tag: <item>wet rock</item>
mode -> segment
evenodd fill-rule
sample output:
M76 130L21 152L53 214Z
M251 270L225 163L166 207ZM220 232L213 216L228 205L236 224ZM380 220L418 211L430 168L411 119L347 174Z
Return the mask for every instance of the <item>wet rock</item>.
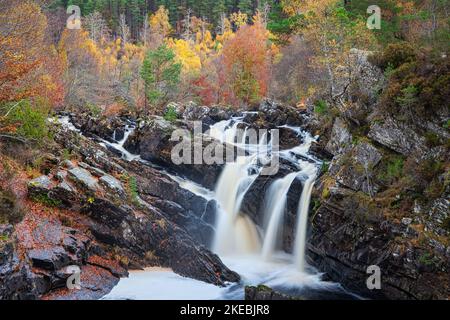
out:
M97 182L94 178L90 173L90 172L85 169L81 168L75 168L68 171L69 175L73 181L81 186L85 187L89 190L94 192L98 190L99 187Z
M0 239L0 300L34 300L38 299L39 294L36 289L36 286L30 277L30 273L29 268L21 262L17 253L15 250L12 238L9 240ZM0 224L0 235L5 236L5 231L1 230L3 228Z
M172 268L176 273L206 282L223 286L226 281L235 282L239 280L239 276L225 267L218 257L210 252L202 246L198 246L186 233L174 224L164 218L162 214L155 210L147 213L148 215L137 218L124 207L119 207L104 199L98 199L83 211L99 223L91 226L92 233L100 241L131 251L139 256L144 257L147 252L153 252L161 265ZM142 210L149 210L149 208L142 208Z
M118 283L120 278L112 274L109 270L102 267L88 264L88 265L81 266L81 290L68 290L65 288L56 288L49 292L47 290L42 298L46 300L98 300L110 292ZM63 282L65 283L65 279L63 278Z
M165 213L168 218L186 231L199 243L209 247L211 243L214 231L212 226L215 220L215 212L216 206L215 202L196 195L180 187L177 182L151 168L145 167L138 168L136 164L135 170L140 170L140 176L137 177L137 182L139 194L146 200Z
M93 117L89 115L83 114L72 114L71 119L74 125L83 132L86 136L93 137L99 137L106 140L110 142L115 142L114 137L118 140L120 140L120 132L123 131L127 124L127 120L116 117Z
M288 128L280 128L279 135L279 144L280 150L288 150L298 146L302 143L302 140L298 133Z
M42 249L33 249L28 252L28 256L31 260L34 267L53 271L58 270L67 265L73 262L72 260L64 249L60 247L52 247L54 248Z
M282 300L299 300L301 299L297 298L290 297L284 294L277 292L270 288L262 285L261 285L257 287L251 286L247 286L245 289L245 300L252 301L261 301Z
M258 110L261 114L266 124L272 127L277 127L286 125L293 126L300 126L304 123L304 119L298 109L297 109L283 105L275 101L269 99L265 99L260 103Z
M206 136L200 136L192 137L188 130L180 131L179 141L172 141L172 135L173 131L179 129L163 119L156 119L140 130L139 148L142 159L150 161L168 168L186 177L211 189L213 189L218 177L221 173L227 152L233 155L237 154L233 146L223 145L219 142ZM203 155L206 153L206 148L212 152L217 147L223 149L222 161L221 165L204 163ZM181 163L174 163L172 156L173 151L177 157L183 157ZM198 163L194 163L194 155L198 158Z
M230 119L233 113L231 110L227 109L225 109L221 106L214 106L212 107L211 107L209 112L208 115L214 122L218 122L228 120Z

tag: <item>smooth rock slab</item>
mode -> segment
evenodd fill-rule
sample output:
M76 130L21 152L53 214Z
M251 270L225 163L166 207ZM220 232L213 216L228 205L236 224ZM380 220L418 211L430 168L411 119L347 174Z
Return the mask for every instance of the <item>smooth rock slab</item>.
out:
M381 122L376 122L372 124L368 137L381 144L405 156L409 156L413 152L418 152L423 155L428 149L425 144L425 139L417 134L415 128L407 125L407 124L397 121L391 118L388 118Z
M120 196L125 196L126 194L121 182L115 178L109 175L104 175L99 179L99 183L106 188L116 193Z
M48 194L52 187L52 183L49 177L47 176L42 176L28 182L28 188L30 196L33 197L38 196L44 194Z
M99 187L97 182L95 178L90 174L90 172L82 168L75 168L70 170L69 169L69 174L74 181L89 189L91 191L97 191Z
M28 252L28 256L31 260L34 267L41 268L47 270L51 270L53 271L58 270L65 266L69 264L72 260L67 253L62 247L55 247L47 249L33 249Z

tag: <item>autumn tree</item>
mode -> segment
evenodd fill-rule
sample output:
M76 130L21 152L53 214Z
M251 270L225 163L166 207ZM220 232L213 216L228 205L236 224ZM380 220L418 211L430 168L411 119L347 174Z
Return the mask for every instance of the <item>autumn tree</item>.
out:
M371 49L374 42L374 37L372 31L367 29L365 21L361 20L353 20L344 6L340 3L334 0L323 0L319 1L313 0L285 0L285 6L284 10L289 14L296 15L300 12L304 17L305 24L301 26L300 32L309 45L315 50L315 57L312 62L316 64L318 70L322 68L325 70L327 77L326 85L329 99L340 102L352 80L351 67L350 50L353 48ZM336 84L338 83L338 79L345 79L346 84L338 88Z
M30 1L16 1L0 0L0 101L7 102L14 101L38 95L40 83L37 82L36 73L42 65L43 61L43 52L45 48L43 44L44 35L46 27L46 18L39 6Z
M145 84L145 93L149 103L152 107L157 108L161 107L176 90L180 80L180 76L182 68L182 64L176 61L176 56L172 49L169 48L164 44L154 50L150 50L147 54L144 60L141 71L141 76Z
M268 85L270 74L271 61L273 57L269 40L269 33L258 20L253 26L247 25L241 27L237 32L234 38L225 43L223 51L223 60L227 82L236 98L246 103L251 103L266 95L268 90Z
M158 47L162 44L164 39L169 36L172 31L172 27L170 23L169 16L169 12L164 6L160 6L158 10L153 14L149 17L149 21L151 38L150 43L152 43L154 48Z
M80 107L84 107L89 104L99 105L97 106L108 104L111 99L113 99L113 94L109 86L111 78L106 76L104 67L106 64L105 55L98 47L95 42L90 39L87 31L79 30L70 30L66 29L62 34L58 49L62 58L67 64L67 72L65 73L64 80L66 91L65 101L68 106Z

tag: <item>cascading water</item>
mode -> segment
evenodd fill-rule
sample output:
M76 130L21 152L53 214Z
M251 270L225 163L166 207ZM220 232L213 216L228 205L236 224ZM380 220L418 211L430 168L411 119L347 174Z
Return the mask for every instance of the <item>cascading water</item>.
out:
M258 233L257 227L249 217L240 214L240 209L245 196L261 172L261 160L272 152L272 141L267 142L269 136L262 137L257 144L247 144L246 138L250 135L248 127L242 137L238 136L238 128L245 117L241 117L220 122L211 127L210 135L223 142L243 147L250 155L237 158L235 162L226 165L218 182L215 193L191 181L170 174L163 168L157 168L178 183L181 187L209 200L215 199L219 205L214 246L214 251L220 254L223 261L232 269L241 274L244 285L255 285L264 284L276 288L296 289L303 288L314 291L340 292L344 296L349 296L349 292L343 292L338 284L322 282L318 273L305 273L305 249L308 212L311 195L317 172L317 162L307 154L314 138L297 128L285 127L303 136L304 143L290 150L279 151L279 156L297 166L300 171L291 173L273 183L266 195L266 208L267 222L264 234ZM162 271L158 269L141 272L131 272L129 279L121 280L119 285L105 298L132 299L161 299L159 290L148 290L148 287L162 284L164 288L169 284L176 291L180 293L180 298L217 299L243 299L243 285L233 286L222 289L194 280L183 278L168 270ZM303 189L299 203L294 252L294 257L282 252L275 252L278 239L281 234L288 192L295 178L303 179ZM124 158L130 161L137 160L146 164L139 156L130 154L123 146L135 128L131 126L127 126L123 140L116 143L104 141L102 144L120 151ZM68 118L60 118L59 122L70 130L77 131ZM169 298L178 298L171 293ZM189 291L189 296L181 293ZM309 159L309 162L298 159ZM303 291L303 296L308 293ZM264 245L260 245L263 239Z
M216 235L214 240L213 249L216 253L227 254L238 253L238 254L255 252L260 246L256 228L250 220L238 215L244 197L246 193L258 176L258 174L251 174L251 168L253 165L254 157L249 157L238 157L235 162L227 164L220 177L215 194L219 205L216 229Z
M135 127L131 125L126 125L125 129L124 136L120 141L112 143L106 140L102 140L102 145L111 147L112 148L120 152L125 160L129 161L136 160L137 160L141 157L138 155L134 155L124 148L124 146L131 134L135 131ZM113 136L114 141L116 136L116 131L114 131Z
M283 217L287 201L287 194L292 184L299 174L294 172L281 179L274 182L270 187L267 193L266 198L265 219L268 221L262 251L262 255L265 260L270 260L276 248L277 241L280 235L280 230L283 223Z
M288 174L272 183L265 197L265 227L263 239L257 236L256 227L248 217L241 216L239 212L245 195L259 175L261 171L256 164L258 159L262 160L272 149L272 141L267 142L269 136L265 132L256 145L246 145L246 139L248 132L248 127L246 127L243 136L239 138L238 131L239 124L243 124L243 117L238 117L227 121L223 121L211 126L210 135L223 142L237 145L246 149L252 155L244 157L238 157L235 162L227 163L218 182L215 194L219 204L215 238L213 248L215 252L225 255L248 253L256 253L259 249L263 260L270 262L277 249L277 245L281 237L283 222L287 201L287 195L295 178L302 177L304 181L303 191L299 200L298 218L295 241L294 261L299 271L304 272L304 255L309 207L312 190L317 170L317 164L299 160L299 157L309 158L308 153L314 138L297 128L286 126L282 127L293 131L304 137L304 142L298 146L288 150L280 151L279 155L299 167L299 171Z
M311 196L317 173L317 167L309 163L305 163L305 167L303 171L307 178L306 179L303 186L303 189L298 208L297 215L297 224L295 241L294 248L294 260L296 266L300 272L305 272L305 250L307 234L307 228L309 209L311 198Z

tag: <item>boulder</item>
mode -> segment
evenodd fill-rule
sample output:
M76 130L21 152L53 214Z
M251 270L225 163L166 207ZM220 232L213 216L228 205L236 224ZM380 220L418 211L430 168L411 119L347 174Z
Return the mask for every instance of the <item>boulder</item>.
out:
M336 118L333 127L331 137L326 146L326 151L334 155L340 154L344 152L350 148L352 143L352 136L349 130L347 125L342 118Z
M48 193L51 189L53 185L52 181L51 180L48 176L42 176L32 180L28 182L28 188L30 196L35 196L43 194L48 194Z
M73 261L65 250L61 247L54 247L50 248L40 249L35 249L28 251L28 257L31 259L33 267L39 268L47 270L54 271L61 269L62 267L73 263Z
M90 191L95 192L97 191L99 187L96 179L92 176L90 172L85 169L78 167L68 170L69 176L77 185L87 188Z
M412 153L423 154L427 152L426 142L424 137L420 136L414 128L407 124L396 120L390 117L388 117L381 121L376 121L372 123L368 137L386 147L408 157Z
M214 164L208 165L203 163L193 164L194 160L194 155L198 154L202 159L206 148L213 150L217 147L222 147L224 151L223 156L224 160L221 162L225 163L225 157L227 153L236 154L235 148L228 145L223 145L219 142L209 137L200 135L194 137L190 136L189 130L180 131L180 135L185 133L186 137L180 142L171 140L173 131L179 128L162 119L155 119L146 126L139 130L139 147L141 158L165 167L170 169L212 190L224 166L220 164ZM172 152L176 146L181 147L188 152L186 163L175 164L172 159Z
M105 175L101 177L100 177L99 181L100 185L101 185L114 194L118 195L119 197L124 198L126 197L126 193L120 181L110 175Z

